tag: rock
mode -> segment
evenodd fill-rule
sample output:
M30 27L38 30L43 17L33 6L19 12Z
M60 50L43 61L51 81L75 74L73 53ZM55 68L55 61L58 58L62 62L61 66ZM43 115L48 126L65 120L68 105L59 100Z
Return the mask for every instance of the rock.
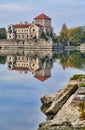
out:
M41 98L41 101L44 105L52 103L54 99L55 99L58 94L57 92L56 94L52 94L46 95Z
M75 93L75 91L78 89L78 86L77 85L71 86L71 87L67 87L62 90L59 92L54 99L53 102L51 102L51 104L47 106L47 104L46 104L46 108L48 108L46 111L45 107L41 107L44 108L44 109L41 110L47 115L47 119L52 119L57 112L61 109L61 107L65 104L66 101L68 100L69 97L70 97L72 94ZM49 101L50 102L50 100ZM51 101L52 101L52 100ZM49 107L49 108L48 107Z
M73 127L70 122L64 122L60 124L52 123L53 122L48 122L43 124L39 127L39 129L37 130L73 130Z
M85 98L81 98L84 97L85 97L85 92L82 90L85 90L81 86L80 88L81 84L85 84L85 76L83 76L83 81L81 77L81 83L75 82L72 82L74 83L70 82L72 81L68 82L73 84L71 84L66 85L63 89L54 94L47 95L42 97L41 100L43 104L41 108L43 112L44 112L47 117L47 119L43 124L42 122L39 126L39 129L37 130L85 130Z
M58 94L57 92L56 94L52 94L46 95L41 98L41 101L43 105L41 107L41 111L44 113L46 113L46 110L50 107L52 103L55 99Z

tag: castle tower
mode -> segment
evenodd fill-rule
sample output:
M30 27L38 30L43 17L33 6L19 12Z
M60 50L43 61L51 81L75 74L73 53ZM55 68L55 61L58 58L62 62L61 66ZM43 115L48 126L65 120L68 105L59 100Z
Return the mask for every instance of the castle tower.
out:
M42 13L43 14L41 14L34 18L34 24L39 24L43 26L43 31L44 33L49 35L53 32L53 28L51 26L51 18L46 15Z

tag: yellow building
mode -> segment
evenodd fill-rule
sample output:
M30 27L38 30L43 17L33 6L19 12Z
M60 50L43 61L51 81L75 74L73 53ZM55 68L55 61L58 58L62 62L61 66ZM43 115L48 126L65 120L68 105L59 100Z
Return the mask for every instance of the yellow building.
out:
M12 25L13 24L8 25L7 38L9 40L17 40L15 39L19 40L32 39L36 38L37 39L39 39L41 37L42 33L43 33L48 36L52 33L53 33L53 28L51 26L51 18L42 13L43 14L41 14L34 18L34 20L32 24L28 24L28 23L27 21L23 23Z

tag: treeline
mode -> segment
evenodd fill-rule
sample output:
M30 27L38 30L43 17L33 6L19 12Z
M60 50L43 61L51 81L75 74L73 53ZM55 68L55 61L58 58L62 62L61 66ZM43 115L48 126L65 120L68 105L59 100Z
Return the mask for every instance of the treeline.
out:
M70 52L70 53L67 57L65 54L61 54L59 58L60 60L60 64L62 65L63 69L65 69L69 67L74 68L76 68L80 69L84 67L83 65L85 64L85 54L84 54L79 51L74 51Z
M0 28L0 39L6 39L7 37L6 29L4 28Z
M57 42L60 42L64 44L70 43L68 44L73 45L75 46L79 45L84 42L85 42L85 32L83 28L81 27L77 27L69 29L66 25L67 24L63 24L63 25L60 32L59 36L56 37Z
M6 56L0 56L0 64L5 64L6 62Z

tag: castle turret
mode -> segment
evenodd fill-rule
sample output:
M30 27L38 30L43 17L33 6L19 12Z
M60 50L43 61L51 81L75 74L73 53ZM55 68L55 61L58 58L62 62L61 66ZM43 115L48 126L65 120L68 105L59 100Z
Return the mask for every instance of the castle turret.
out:
M51 26L51 18L46 15L42 13L43 14L41 14L34 18L34 24L39 24L43 26L43 32L46 34L50 35L53 31L52 27Z

